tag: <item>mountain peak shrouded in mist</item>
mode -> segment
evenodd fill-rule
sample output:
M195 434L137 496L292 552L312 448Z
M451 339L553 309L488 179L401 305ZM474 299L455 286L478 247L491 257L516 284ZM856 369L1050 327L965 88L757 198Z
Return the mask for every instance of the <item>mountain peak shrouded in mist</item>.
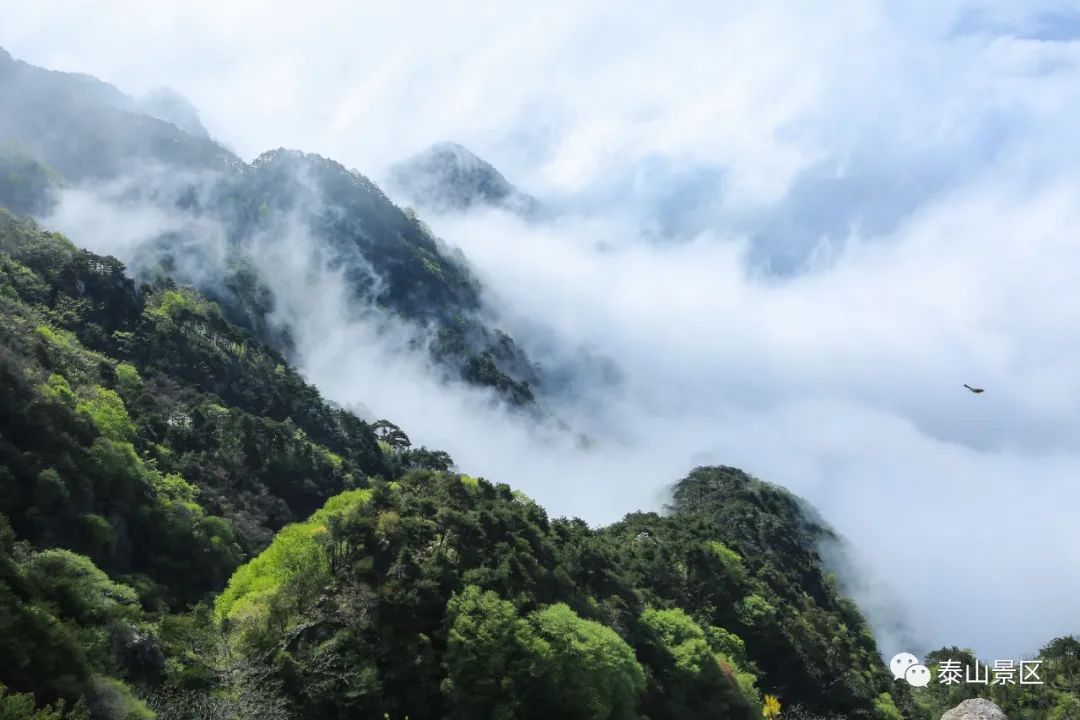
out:
M498 397L516 406L535 405L540 370L508 334L500 330L464 257L442 243L414 213L395 206L373 181L333 160L294 150L268 150L248 165L210 138L191 103L171 89L159 90L137 101L91 76L51 71L16 61L0 77L0 147L0 167L5 173L0 189L10 207L40 216L53 207L58 183L70 188L72 198L91 199L96 212L109 206L121 214L115 222L136 228L151 216L168 229L147 228L143 236L131 238L121 254L138 275L151 279L164 273L200 288L222 304L231 317L288 351L296 350L290 339L312 326L310 298L301 282L293 295L280 272L338 273L355 312L369 312L379 325L412 334L411 347L432 358L449 378L493 390ZM80 228L92 217L61 203L58 222ZM280 254L275 265L263 261L273 253Z
M190 135L201 138L209 139L210 135L202 123L197 108L185 97L174 89L166 87L160 87L137 99L137 107L145 113L160 120L169 122Z
M68 181L114 178L138 165L159 164L186 171L225 171L241 164L240 159L202 133L192 106L174 93L149 97L147 107L110 84L88 75L44 69L24 62L0 60L0 143L14 147L57 171Z
M394 165L390 170L390 186L418 207L439 212L462 211L480 207L500 207L522 215L530 215L539 208L535 198L517 189L492 165L458 143L445 141L435 144L415 155Z

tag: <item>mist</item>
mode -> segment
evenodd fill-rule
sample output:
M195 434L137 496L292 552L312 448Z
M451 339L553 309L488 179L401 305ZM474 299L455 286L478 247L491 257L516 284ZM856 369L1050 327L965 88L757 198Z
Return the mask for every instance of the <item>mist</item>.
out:
M285 222L261 239L253 256L273 283L279 323L293 329L301 371L330 399L402 425L416 444L448 450L463 471L519 487L554 514L606 524L635 509L661 509L668 485L699 464L731 464L806 497L853 547L851 587L888 653L960 644L989 659L1026 657L1055 635L1080 632L1073 599L1080 593L1080 543L1071 518L1080 503L1080 349L1079 180L1080 20L1061 3L911 3L901 8L869 1L809 9L791 4L623 11L607 1L522 10L496 4L465 13L417 3L373 10L316 2L264 14L252 4L191 3L166 9L59 2L49 9L26 3L5 20L0 43L29 62L92 73L137 94L167 83L195 103L209 132L246 158L283 144L321 153L373 174L433 141L459 140L556 212L541 222L496 210L423 216L439 237L464 251L503 326L539 361L556 366L587 354L614 362L620 381L599 385L582 376L551 399L555 415L596 442L584 450L568 435L508 413L486 392L444 381L422 354L406 350L424 329L390 324L351 298L340 275L313 248L302 223ZM145 239L188 222L149 204L121 203L102 189L73 188L48 222L78 243L134 263ZM209 271L219 242L214 228L201 228ZM192 28L191 43L176 43L177 29ZM409 26L408 44L385 29ZM963 390L964 382L988 388L980 397Z

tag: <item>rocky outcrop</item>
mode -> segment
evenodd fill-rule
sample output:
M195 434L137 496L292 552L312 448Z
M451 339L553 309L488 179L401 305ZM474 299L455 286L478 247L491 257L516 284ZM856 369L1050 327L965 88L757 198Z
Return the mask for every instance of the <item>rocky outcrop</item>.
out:
M942 715L941 720L1007 720L1007 715L994 703L981 698L967 700L961 703L955 708Z

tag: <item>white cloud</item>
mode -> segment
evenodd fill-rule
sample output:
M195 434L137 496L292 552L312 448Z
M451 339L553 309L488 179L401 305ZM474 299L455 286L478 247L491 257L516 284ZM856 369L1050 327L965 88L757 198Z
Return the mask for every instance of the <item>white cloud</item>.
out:
M1080 502L1080 340L1080 213L1075 148L1080 146L1080 18L1059 2L678 3L655 9L603 1L522 5L401 2L374 7L330 2L125 4L55 0L7 8L0 43L29 62L94 73L136 93L167 82L199 105L209 130L248 157L279 144L319 152L370 173L435 140L460 140L524 187L568 211L550 224L532 225L499 213L429 219L436 231L466 251L510 324L526 341L556 337L560 353L585 345L618 361L625 379L617 392L585 388L560 411L604 442L588 453L493 414L481 394L441 390L421 362L386 353L386 342L329 298L286 284L293 313L314 312L304 367L331 398L360 402L401 423L418 441L448 449L465 469L522 487L553 510L603 522L641 506L656 506L661 487L700 461L734 464L805 495L849 538L906 610L921 643L973 645L986 656L1017 657L1057 634L1080 631L1072 600L1080 591L1080 544L1070 516ZM71 236L92 245L97 233L72 222ZM963 381L987 386L983 396L967 395Z

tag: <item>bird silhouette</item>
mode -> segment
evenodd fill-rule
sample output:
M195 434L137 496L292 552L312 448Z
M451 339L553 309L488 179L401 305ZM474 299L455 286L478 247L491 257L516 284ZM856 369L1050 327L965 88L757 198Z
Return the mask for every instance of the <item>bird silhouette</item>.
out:
M980 387L973 387L967 384L962 385L974 394L984 393L984 389Z

